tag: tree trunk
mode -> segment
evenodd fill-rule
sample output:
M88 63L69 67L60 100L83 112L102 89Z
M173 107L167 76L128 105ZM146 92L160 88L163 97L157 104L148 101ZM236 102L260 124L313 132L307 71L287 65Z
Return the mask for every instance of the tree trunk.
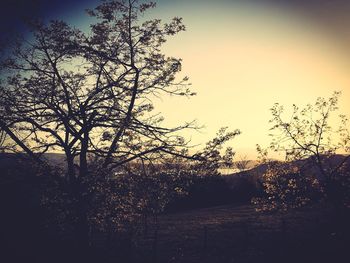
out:
M79 157L80 157L80 164L79 175L80 179L81 179L86 176L87 176L88 170L87 158L88 144L89 136L88 132L87 127L85 127L84 136L82 140L81 141L81 149Z
M84 136L81 142L81 147L79 157L79 175L76 181L75 194L76 192L77 205L76 209L77 213L77 223L76 227L77 241L78 248L82 249L85 254L89 246L89 227L87 215L89 202L88 196L86 194L86 186L83 178L88 176L87 152L88 148L88 132L85 126Z
M87 147L82 147L80 155L80 163L79 174L79 178L81 179L86 176L87 176L88 172L87 157Z
M70 153L66 152L67 166L67 181L72 185L73 185L76 178L75 177L75 171L74 162L74 158Z

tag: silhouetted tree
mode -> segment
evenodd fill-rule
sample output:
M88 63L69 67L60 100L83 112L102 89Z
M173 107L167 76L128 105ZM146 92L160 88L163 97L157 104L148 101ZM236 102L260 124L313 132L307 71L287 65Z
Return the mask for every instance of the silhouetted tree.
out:
M88 32L80 30L62 21L52 21L47 24L35 21L31 23L31 37L17 40L13 45L12 53L1 62L0 119L0 129L12 140L7 140L7 151L23 151L39 163L43 163L42 154L52 151L64 152L67 166L66 173L67 192L74 196L74 203L70 204L77 212L76 224L83 243L87 241L89 208L89 200L96 199L96 186L91 181L107 187L104 195L105 203L120 197L105 193L122 190L110 180L115 172L125 168L125 164L143 158L149 161L164 159L169 155L196 160L219 158L220 154L216 148L239 132L227 133L221 130L220 137L199 154L191 155L187 148L188 142L177 133L181 130L195 127L194 123L188 123L172 128L162 126L162 117L152 112L154 99L165 94L180 96L191 96L195 94L188 89L188 78L177 79L176 75L181 69L181 59L165 56L160 50L168 37L185 30L181 18L176 17L169 23L164 23L159 19L145 20L143 15L148 9L156 7L154 2L146 3L136 0L103 1L94 9L88 11L92 23ZM92 179L98 170L106 180ZM89 164L92 159L98 160L98 167L94 166L94 172Z
M88 154L92 153L103 160L103 167L111 169L144 155L159 153L176 153L174 146L186 146L185 140L175 135L176 131L192 126L188 123L180 127L166 128L161 126L162 118L155 114L151 114L153 107L152 99L156 96L166 93L174 95L187 96L193 95L187 87L187 78L177 81L174 76L181 70L181 60L163 55L160 50L161 45L166 41L166 37L185 30L180 18L175 18L168 24L162 24L159 19L140 22L140 16L148 9L154 7L154 3L139 3L139 1L106 1L87 13L98 21L91 25L91 30L88 34L78 30L61 21L53 21L47 26L41 23L32 24L33 36L29 43L26 39L21 43L16 43L11 57L2 64L1 118L1 127L17 144L17 146L32 156L52 150L61 150L66 154L68 169L68 179L73 180L86 174ZM79 175L75 175L74 160L77 156L79 160L78 171Z
M187 77L179 81L174 77L181 69L181 59L166 56L159 50L168 37L186 29L179 18L174 18L169 24L164 24L158 19L141 21L140 17L148 8L153 8L156 4L130 0L128 1L105 1L88 13L96 22L92 24L88 33L76 29L62 21L53 21L46 25L39 22L31 23L32 37L18 41L14 45L12 55L2 63L1 102L1 111L0 127L15 143L13 150L22 150L40 162L40 154L50 151L64 151L67 163L67 178L77 199L81 217L79 225L86 229L86 212L82 193L86 190L83 186L84 177L88 175L88 158L89 154L99 158L103 169L112 170L126 163L146 155L180 154L175 147L185 147L187 142L181 137L176 135L177 131L191 127L191 123L172 128L161 127L161 116L151 113L153 106L152 99L163 94L190 96L194 94L187 88Z
M317 196L316 191L323 194L329 200L337 206L342 205L349 206L350 175L349 151L350 135L347 127L348 121L345 115L339 115L339 128L331 127L331 121L335 122L331 114L338 110L337 104L340 93L336 92L328 99L318 98L314 105L309 104L304 108L300 109L294 104L292 115L286 122L283 118L284 107L276 103L271 110L273 117L270 122L274 125L271 130L275 131L270 148L275 151L283 151L286 155L286 162L279 162L267 159L267 152L258 146L259 151L267 165L267 169L263 176L263 184L266 194L266 200L255 198L254 202L262 206L263 210L280 207L284 210L290 207L298 207L307 204L313 197Z
M293 105L293 112L290 120L286 122L282 119L283 107L277 104L271 109L273 117L271 121L274 125L272 129L280 133L274 135L274 139L271 145L272 149L285 151L287 161L303 160L307 161L303 166L307 166L310 162L318 168L321 178L318 178L323 186L325 192L328 197L336 202L343 202L344 200L339 199L339 193L345 185L349 183L347 171L349 166L348 161L350 157L350 134L347 126L349 121L346 116L342 114L338 116L339 127L332 126L331 121L337 123L332 114L338 110L338 99L341 92L336 92L327 100L323 98L318 98L314 105L309 104L305 108L300 109L295 105Z

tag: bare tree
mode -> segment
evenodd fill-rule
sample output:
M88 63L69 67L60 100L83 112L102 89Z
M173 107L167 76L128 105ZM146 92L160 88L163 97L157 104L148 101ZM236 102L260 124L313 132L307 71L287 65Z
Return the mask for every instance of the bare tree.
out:
M286 122L283 118L284 107L276 103L271 110L273 117L270 122L273 124L272 130L274 131L271 149L286 152L286 161L292 161L297 164L301 172L306 171L310 174L312 167L316 167L320 176L316 177L320 182L326 195L332 200L337 203L344 202L344 195L347 191L343 188L349 189L349 175L347 171L349 167L350 134L347 127L348 123L346 116L341 114L338 119L339 126L335 127L330 124L332 120L334 124L337 116L332 116L338 109L338 99L341 92L335 92L328 100L323 98L318 98L314 105L309 104L304 108L300 109L295 105L293 105L293 111L291 116Z
M64 152L67 166L66 182L76 201L75 207L78 212L77 228L84 241L87 233L87 202L89 187L84 184L95 174L97 169L103 170L103 174L110 173L137 159L144 159L150 161L165 159L167 155L196 160L210 159L209 153L215 153L215 159L221 154L215 149L237 133L220 133L221 138L213 142L211 147L215 152L207 147L202 154L191 155L187 148L188 142L177 133L182 130L196 127L193 122L169 128L162 126L163 117L153 112L153 102L155 98L167 94L178 96L191 96L195 94L188 89L188 78L176 78L177 73L181 71L181 59L165 56L160 50L168 37L185 30L181 18L175 17L168 23L164 23L159 19L145 20L143 15L148 9L156 7L154 2L146 3L136 0L103 1L95 9L87 11L92 23L88 32L77 29L62 21L52 21L47 25L37 21L31 23L31 37L17 40L13 45L12 53L1 62L0 119L0 128L12 141L7 146L7 151L23 152L39 163L43 162L42 155L47 152ZM98 168L89 172L89 157L98 159Z
M16 142L17 148L36 159L43 153L50 151L63 151L66 155L68 170L68 179L72 181L87 174L87 160L90 153L103 159L103 168L112 169L139 157L159 153L176 154L176 147L186 146L186 141L175 133L182 129L193 127L191 122L177 127L169 128L161 126L162 117L152 113L153 107L152 99L165 93L182 96L193 96L187 86L187 77L179 81L174 77L181 69L181 60L163 55L160 50L161 45L166 41L166 37L185 30L180 18L174 18L169 24L163 24L158 19L140 22L140 16L148 9L154 7L154 3L142 3L131 1L106 1L88 13L98 21L91 25L91 32L85 33L74 28L61 21L53 21L47 26L41 23L32 24L33 39L15 44L12 56L2 64L1 119L0 124L3 131ZM74 160L79 158L78 175L76 174Z
M164 24L158 19L143 21L140 18L147 9L155 7L155 3L143 3L133 0L126 1L104 1L88 14L97 21L90 26L91 31L86 33L70 26L62 21L53 21L46 25L39 22L31 23L32 37L18 41L13 46L12 55L1 64L1 111L0 128L15 142L14 151L23 151L37 161L42 162L41 154L50 151L64 151L67 163L67 179L77 200L77 207L79 211L78 226L82 235L87 233L85 189L82 183L88 174L88 158L89 154L99 158L103 169L112 170L145 155L158 157L164 154L180 154L177 148L186 147L186 141L175 133L180 130L192 127L191 123L171 128L161 126L162 117L152 113L153 106L152 99L163 94L186 96L193 95L187 86L187 77L178 81L175 76L181 69L181 60L163 55L160 49L166 38L186 29L179 18L174 18L170 23Z

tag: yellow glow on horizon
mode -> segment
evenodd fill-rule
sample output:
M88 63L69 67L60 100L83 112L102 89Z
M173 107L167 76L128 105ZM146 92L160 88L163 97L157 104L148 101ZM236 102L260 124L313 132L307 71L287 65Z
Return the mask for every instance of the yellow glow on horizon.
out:
M227 126L231 129L240 128L243 134L232 141L231 145L236 149L238 154L255 158L255 144L268 145L270 140L268 134L270 114L269 108L277 101L287 108L294 103L301 106L315 101L317 97L328 97L336 90L342 91L340 103L340 112L350 116L350 107L349 55L336 40L308 21L300 18L297 14L285 13L246 6L224 10L214 18L209 6L206 10L200 9L189 12L185 10L179 14L170 10L163 11L183 17L188 30L169 40L164 49L167 55L183 58L183 73L189 76L193 90L199 94L189 99L171 97L156 101L156 111L162 112L168 125L177 125L181 120L188 121L195 119L206 127L201 133L186 131L185 135L192 138L192 144L201 144L212 138L220 127Z

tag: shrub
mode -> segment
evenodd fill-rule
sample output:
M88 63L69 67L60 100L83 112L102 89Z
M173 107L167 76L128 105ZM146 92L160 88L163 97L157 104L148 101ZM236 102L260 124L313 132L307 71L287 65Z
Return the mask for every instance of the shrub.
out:
M272 211L274 210L285 211L291 208L298 208L306 205L320 196L320 192L321 190L319 182L315 177L304 175L298 167L290 163L275 162L269 166L269 167L263 175L263 186L265 194L261 197L253 198L252 202L256 207L256 211Z

